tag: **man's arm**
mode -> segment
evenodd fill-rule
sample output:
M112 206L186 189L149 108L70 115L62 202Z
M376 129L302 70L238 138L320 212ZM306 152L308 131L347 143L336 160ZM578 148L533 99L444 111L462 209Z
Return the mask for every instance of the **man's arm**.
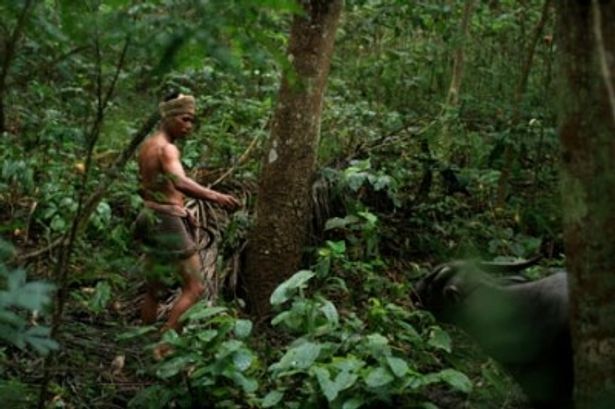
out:
M239 206L239 202L232 196L220 193L214 190L204 187L186 175L180 160L180 154L178 148L172 144L168 144L162 148L161 157L161 163L164 174L168 175L175 188L188 196L198 199L213 201L224 206L233 208Z

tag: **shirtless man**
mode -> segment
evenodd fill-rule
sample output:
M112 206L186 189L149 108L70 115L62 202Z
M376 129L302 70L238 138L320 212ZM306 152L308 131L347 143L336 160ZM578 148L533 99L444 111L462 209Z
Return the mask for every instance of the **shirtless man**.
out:
M202 186L186 175L180 160L180 152L174 141L188 136L193 127L195 116L195 100L191 95L173 94L160 103L161 127L143 142L138 153L138 161L142 195L145 207L138 216L135 225L137 238L144 244L147 254L146 269L148 274L147 289L141 309L141 316L144 323L152 324L156 319L159 300L158 295L163 286L160 278L160 271L164 276L170 270L178 272L182 280L182 291L181 295L170 311L168 320L160 330L179 329L178 320L185 311L197 302L204 290L203 278L201 274L201 262L194 239L194 225L184 205L185 195L198 199L211 201L231 209L239 206L239 202L232 196L220 193Z

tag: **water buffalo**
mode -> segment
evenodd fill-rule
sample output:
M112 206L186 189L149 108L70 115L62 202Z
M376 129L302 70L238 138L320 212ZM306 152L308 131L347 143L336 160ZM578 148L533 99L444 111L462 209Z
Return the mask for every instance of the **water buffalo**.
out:
M519 263L475 263L467 261L459 261L440 265L415 285L418 304L431 311L438 320L454 324L462 328L474 338L486 353L508 370L524 391L532 406L537 409L572 409L573 373L573 360L569 322L569 309L567 276L565 272L559 272L537 281L519 282L515 280L494 278L486 272L501 271L517 271L534 264L536 259Z

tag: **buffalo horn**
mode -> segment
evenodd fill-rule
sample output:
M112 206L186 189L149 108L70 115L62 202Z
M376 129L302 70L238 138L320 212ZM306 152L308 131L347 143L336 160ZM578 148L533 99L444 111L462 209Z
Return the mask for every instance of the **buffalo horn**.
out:
M514 262L479 262L478 265L483 271L494 273L512 273L520 271L525 269L536 264L541 259L541 255L538 255L531 258L531 259Z

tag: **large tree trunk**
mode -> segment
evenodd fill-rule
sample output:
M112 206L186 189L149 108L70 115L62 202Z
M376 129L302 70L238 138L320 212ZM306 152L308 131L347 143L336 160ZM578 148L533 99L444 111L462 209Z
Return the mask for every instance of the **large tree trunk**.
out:
M330 64L336 29L342 7L342 0L305 0L301 2L306 15L294 17L289 42L288 55L294 69L284 73L272 126L270 142L264 158L256 207L257 215L249 240L245 278L250 306L258 316L264 316L269 310L269 296L277 285L298 269L310 214L310 188L316 160L316 154L320 131L320 122L325 86Z
M613 408L615 400L615 93L615 23L615 1L593 1L563 0L558 3L558 34L560 54L560 84L559 131L562 147L562 188L564 211L566 257L570 278L571 322L575 360L575 403L577 409Z

